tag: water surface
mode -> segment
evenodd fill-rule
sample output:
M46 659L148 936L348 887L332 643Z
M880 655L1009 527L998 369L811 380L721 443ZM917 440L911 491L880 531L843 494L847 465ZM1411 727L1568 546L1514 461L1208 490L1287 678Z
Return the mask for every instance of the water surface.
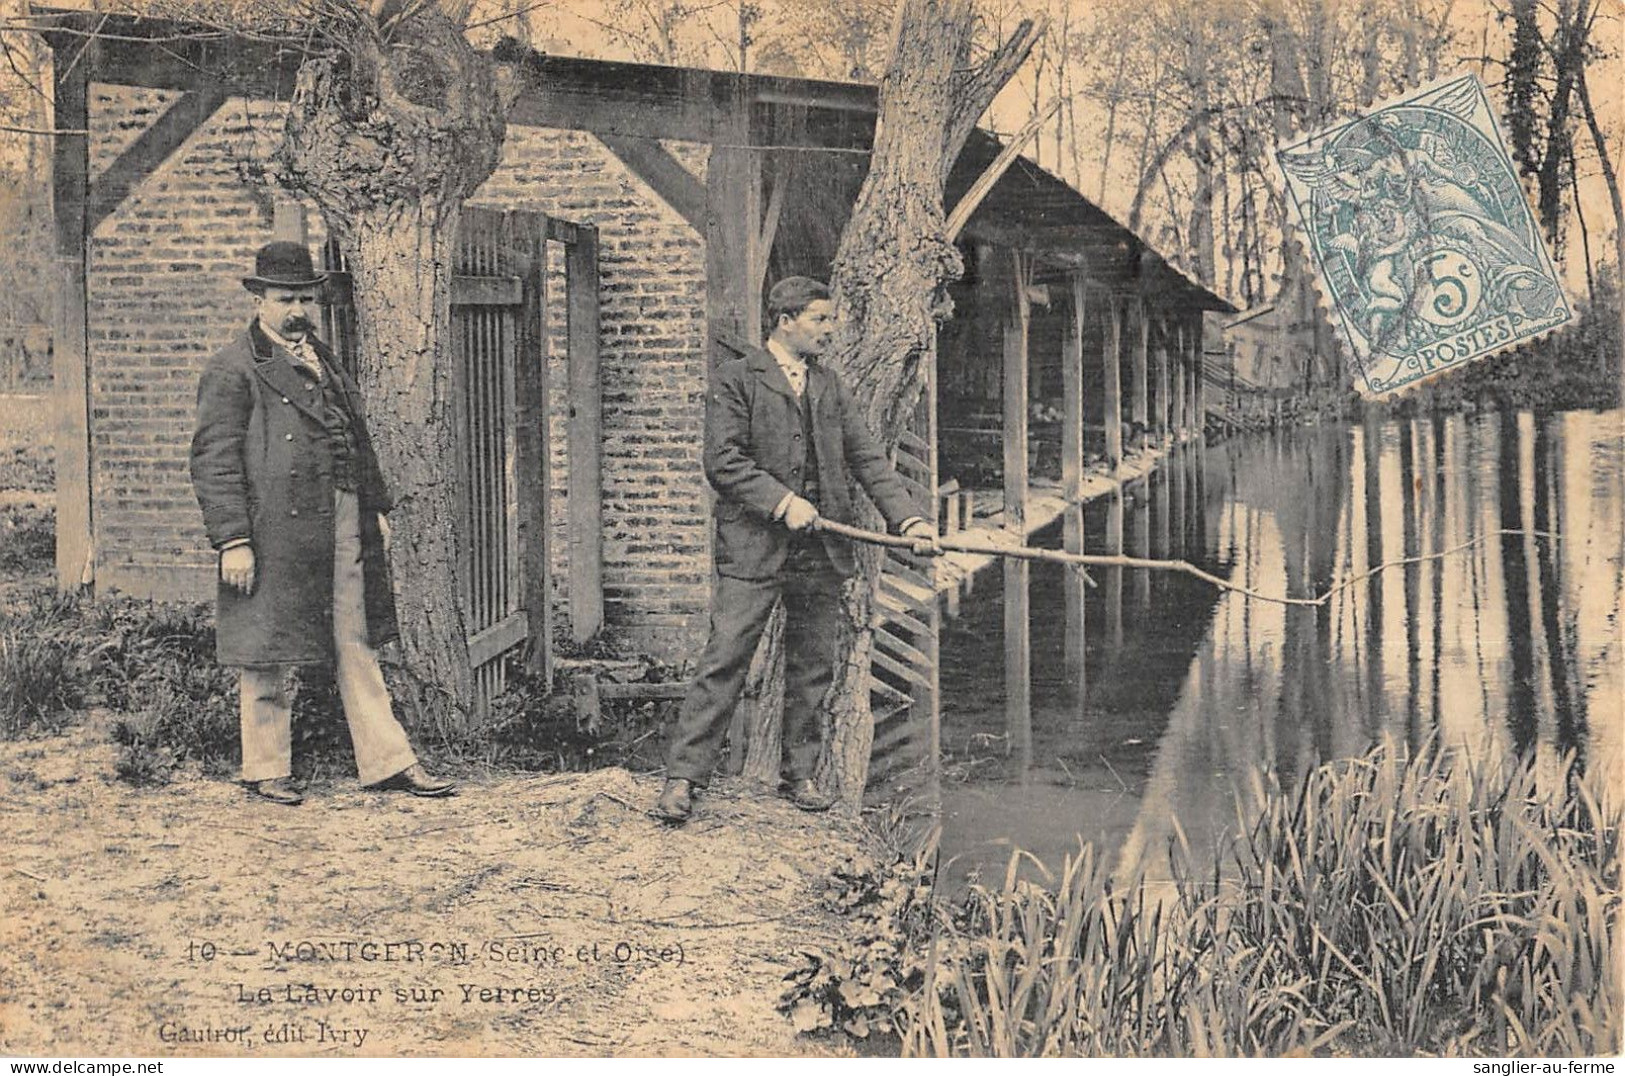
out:
M942 845L962 873L977 868L996 881L1016 845L1053 864L1087 840L1125 871L1160 876L1175 816L1193 845L1210 845L1235 831L1235 784L1272 774L1287 788L1321 762L1357 755L1385 739L1412 748L1435 736L1455 749L1490 756L1529 752L1550 768L1572 749L1587 767L1618 775L1622 752L1621 604L1625 589L1625 449L1621 411L1433 417L1262 434L1182 451L1152 478L1082 510L1084 548L1187 560L1262 594L1313 597L1386 562L1406 560L1341 590L1322 608L1285 606L1218 589L1186 576L1160 571L1096 570L1097 587L1085 590L1082 661L1068 659L1066 593L1081 586L1068 569L1040 564L1031 570L1032 706L1028 715L1006 715L1003 675L1003 578L998 567L982 574L942 628ZM1059 526L1036 544L1061 545Z

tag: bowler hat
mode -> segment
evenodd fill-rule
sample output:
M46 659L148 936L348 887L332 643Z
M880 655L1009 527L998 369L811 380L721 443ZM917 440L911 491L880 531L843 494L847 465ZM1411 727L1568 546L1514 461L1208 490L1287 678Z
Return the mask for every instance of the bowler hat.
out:
M243 285L251 290L275 287L282 288L300 288L322 283L328 275L315 270L309 250L303 244L289 241L274 241L260 248L256 254L254 275L243 278Z

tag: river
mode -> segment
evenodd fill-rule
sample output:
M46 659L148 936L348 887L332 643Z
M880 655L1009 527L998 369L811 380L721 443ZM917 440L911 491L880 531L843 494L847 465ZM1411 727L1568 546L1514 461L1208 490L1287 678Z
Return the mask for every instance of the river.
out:
M1177 451L1156 474L1084 509L1085 550L1102 552L1119 532L1127 553L1186 560L1262 594L1313 597L1384 562L1407 561L1342 588L1322 608L1278 605L1166 571L1096 569L1096 587L1085 590L1083 667L1067 659L1065 594L1081 585L1067 568L1035 564L1032 573L1032 705L1026 714L1007 715L1004 697L1002 576L984 571L941 630L942 847L957 878L976 872L996 884L1016 847L1053 866L1087 840L1123 873L1162 877L1175 818L1193 847L1212 846L1236 831L1236 785L1273 775L1287 789L1321 762L1357 755L1384 739L1414 748L1431 738L1483 757L1527 752L1554 770L1567 751L1617 777L1622 757L1622 598L1625 594L1625 438L1620 411L1429 417L1256 434ZM1033 543L1060 546L1058 527Z

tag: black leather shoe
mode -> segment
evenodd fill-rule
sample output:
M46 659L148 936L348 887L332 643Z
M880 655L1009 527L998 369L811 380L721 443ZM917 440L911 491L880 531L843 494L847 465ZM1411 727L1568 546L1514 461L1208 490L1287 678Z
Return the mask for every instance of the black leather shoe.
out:
M662 792L650 813L653 817L670 823L679 824L687 821L693 813L692 783L686 779L672 778L667 780Z
M291 786L288 778L277 778L268 780L247 782L245 786L249 794L286 806L299 806L303 801L303 795Z
M429 776L420 765L415 764L405 770L369 787L376 790L393 791L404 791L416 796L430 798L451 796L456 793L457 787L454 782Z
M784 797L801 810L811 812L826 812L833 806L834 798L821 791L812 779L801 779L789 783L783 792Z

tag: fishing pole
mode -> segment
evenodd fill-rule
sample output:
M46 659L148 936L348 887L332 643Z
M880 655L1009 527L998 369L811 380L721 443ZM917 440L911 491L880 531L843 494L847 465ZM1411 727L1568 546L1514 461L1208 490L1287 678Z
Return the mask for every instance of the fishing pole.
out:
M1150 559L1116 554L1085 554L1029 547L1024 545L1007 546L970 542L951 536L940 537L937 544L944 550L1059 564L1078 568L1103 567L1174 571L1189 575L1216 587L1260 600L1284 605L1322 607L1336 594L1387 569L1444 557L1466 551L1493 537L1530 535L1555 540L1559 535L1543 531L1497 530L1481 534L1446 550L1389 561L1339 582L1317 597L1287 597L1263 593L1211 574L1186 561ZM814 528L853 540L880 546L913 550L915 539L871 531L819 517L815 520ZM1096 585L1086 572L1082 575L1088 586Z

